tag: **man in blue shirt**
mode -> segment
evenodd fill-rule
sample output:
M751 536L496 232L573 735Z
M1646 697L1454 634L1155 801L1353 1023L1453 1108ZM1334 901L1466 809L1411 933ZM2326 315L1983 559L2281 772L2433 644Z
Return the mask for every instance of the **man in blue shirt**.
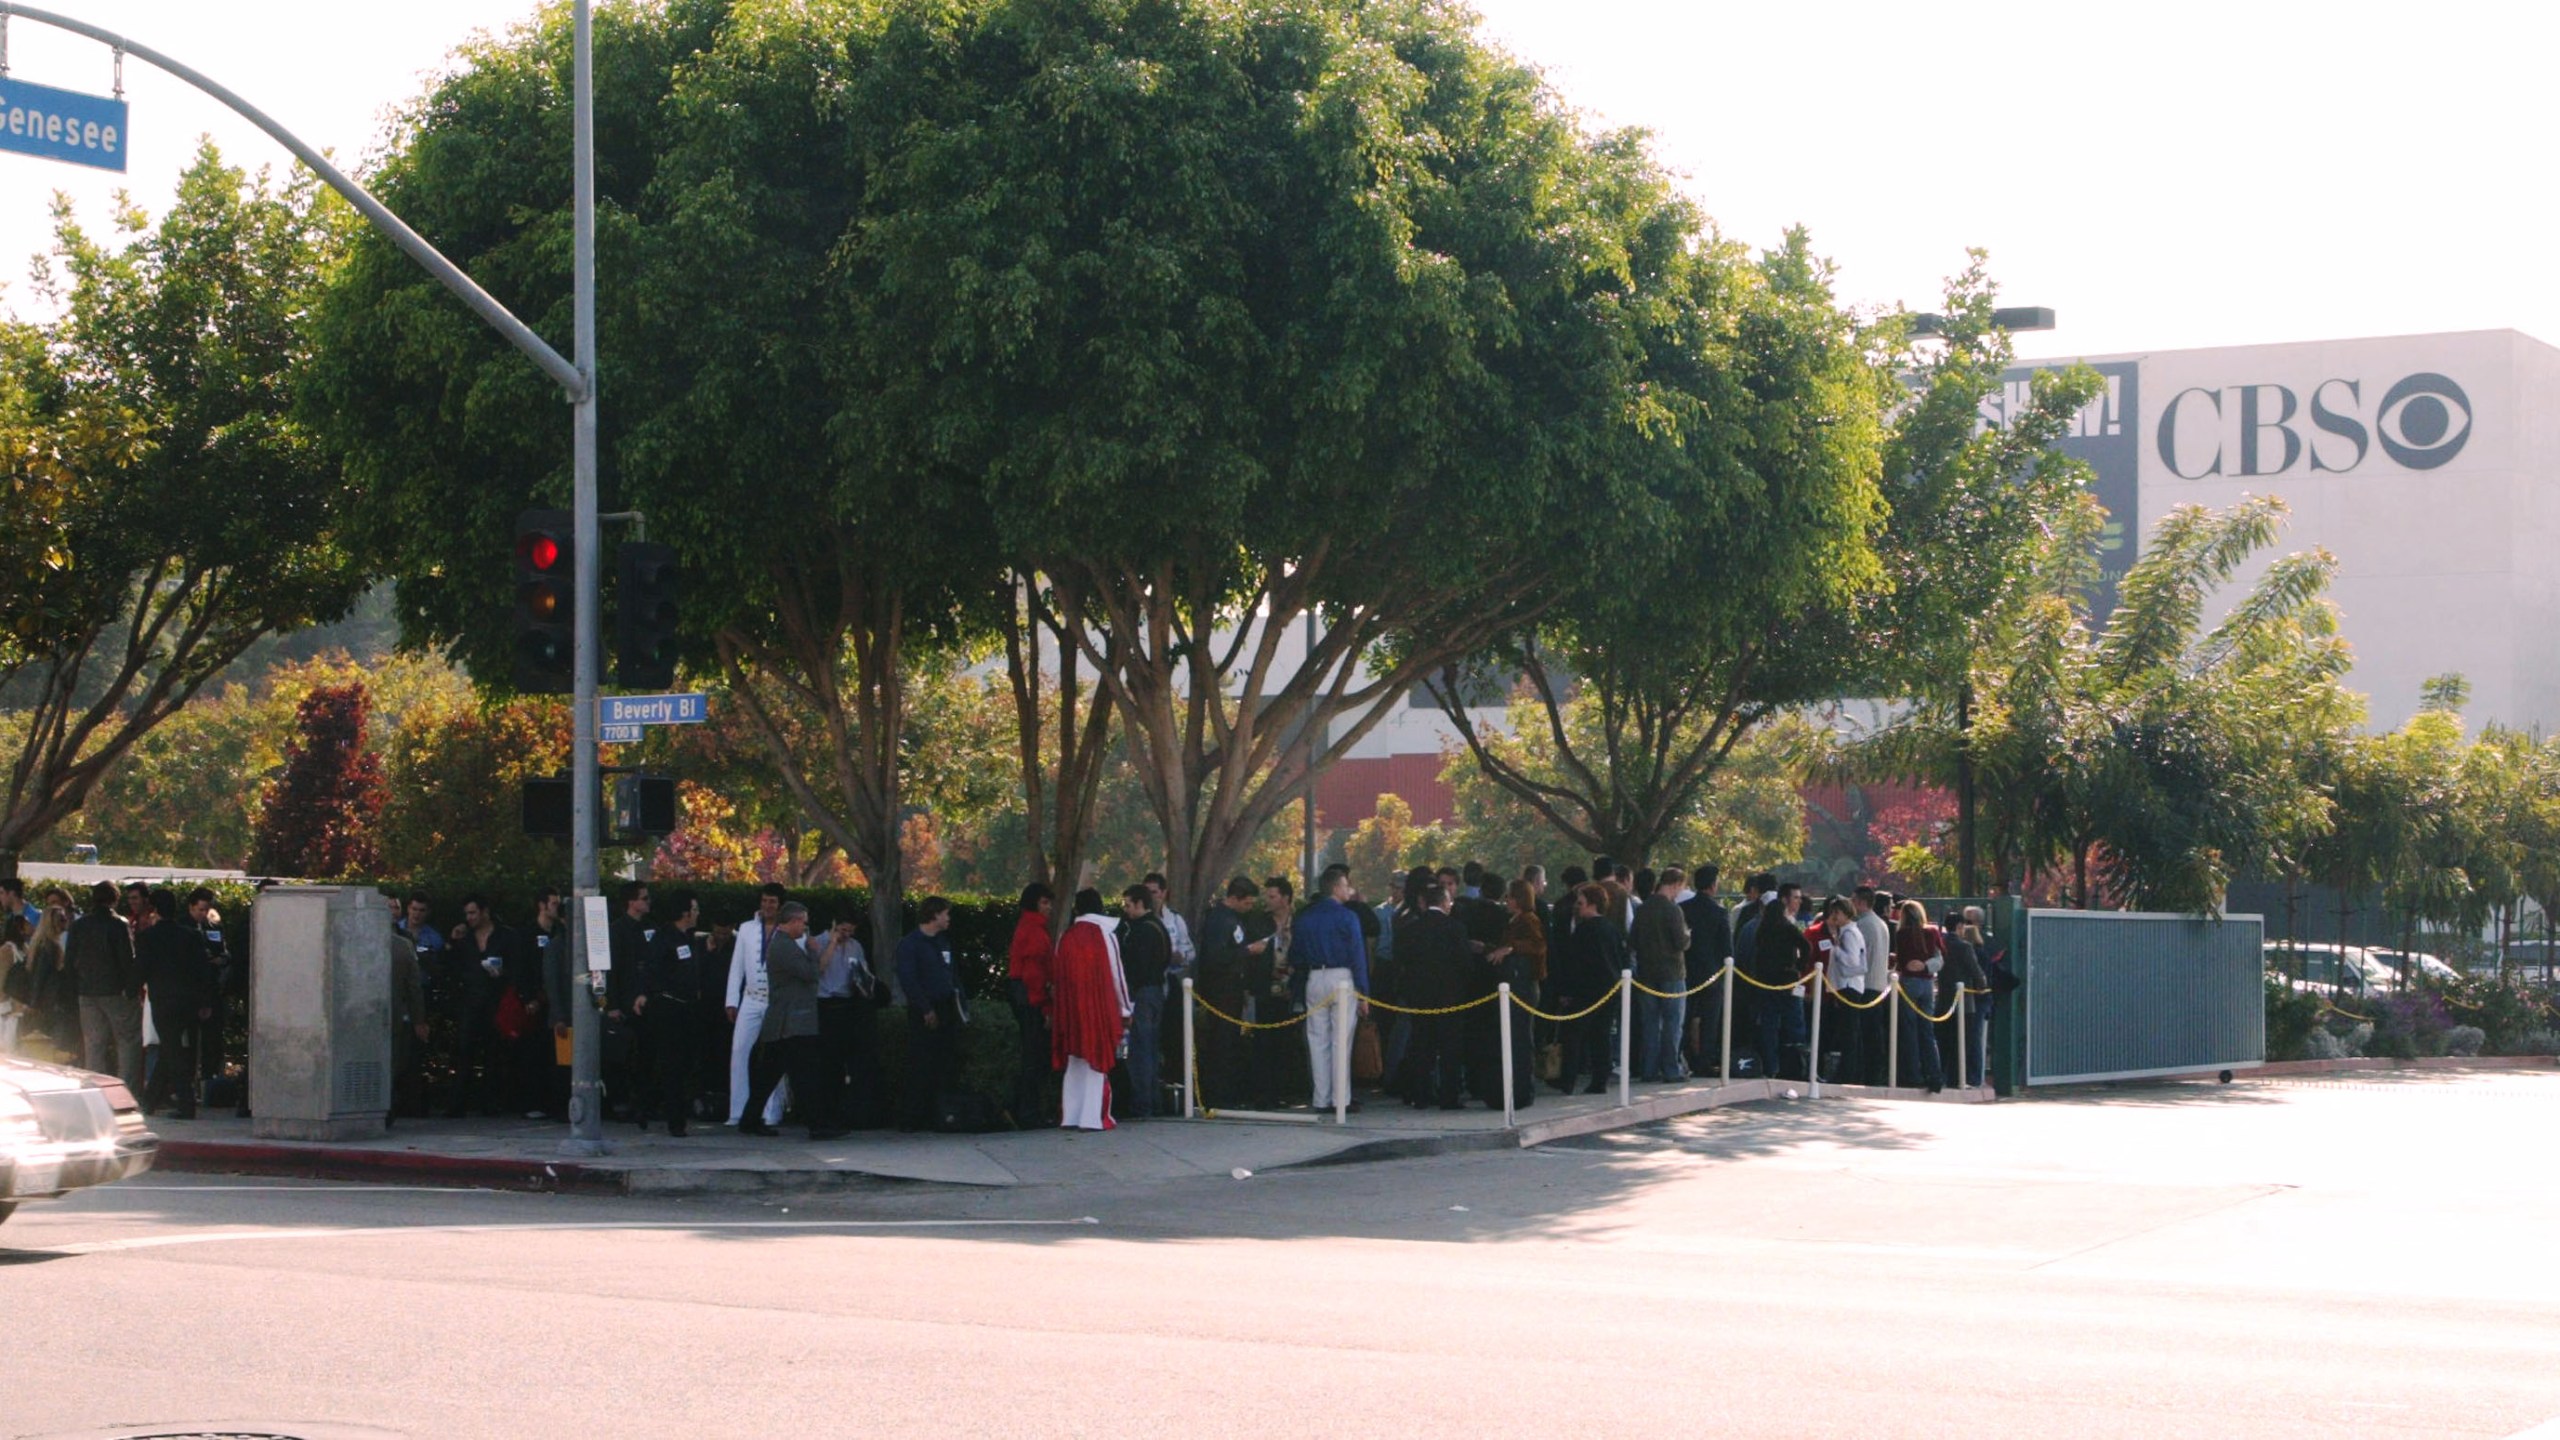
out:
M900 1128L907 1131L931 1128L940 1096L950 1087L957 1070L957 1034L968 1017L959 991L946 933L951 921L950 901L936 895L918 903L919 926L901 939L894 956L894 972L908 1013L908 1083L902 1096Z
M1320 896L1294 921L1293 954L1307 974L1307 1040L1313 1077L1313 1105L1317 1111L1336 1107L1337 1047L1349 1047L1354 1037L1350 1027L1338 1023L1338 993L1346 988L1363 995L1369 986L1366 945L1358 920L1346 903L1353 889L1346 867L1336 865L1326 870L1320 880ZM1355 1099L1345 1093L1339 1097L1351 1110L1359 1108Z

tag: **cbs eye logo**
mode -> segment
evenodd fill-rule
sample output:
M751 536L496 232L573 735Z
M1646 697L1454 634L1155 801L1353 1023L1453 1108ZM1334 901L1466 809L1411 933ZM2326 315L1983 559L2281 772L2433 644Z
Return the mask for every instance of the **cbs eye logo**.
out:
M2472 429L2473 411L2465 391L2446 375L2421 371L2399 381L2387 391L2375 416L2375 436L2386 453L2400 465L2413 471L2438 468L2455 458L2465 446Z

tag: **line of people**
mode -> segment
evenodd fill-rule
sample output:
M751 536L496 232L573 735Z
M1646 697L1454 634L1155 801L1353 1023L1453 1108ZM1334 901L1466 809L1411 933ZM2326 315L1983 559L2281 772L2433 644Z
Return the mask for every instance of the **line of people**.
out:
M1540 865L1507 880L1478 865L1413 868L1373 905L1337 864L1302 907L1288 878L1233 879L1193 923L1169 908L1161 874L1127 887L1114 902L1080 890L1063 924L1050 886L1026 887L1002 972L1020 1051L1009 1105L993 1111L960 1084L962 1038L972 1019L949 936L950 902L928 897L885 972L876 972L849 918L819 929L780 884L763 886L754 915L706 928L694 898L628 881L614 897L610 969L592 993L603 1018L606 1116L672 1132L722 1118L745 1133L777 1133L787 1113L819 1139L857 1128L980 1129L1007 1122L1098 1129L1163 1113L1195 1077L1204 1105L1228 1109L1333 1108L1337 1074L1353 1074L1347 1109L1377 1091L1415 1106L1503 1105L1497 987L1563 1022L1512 1016L1512 1106L1532 1106L1540 1082L1562 1093L1606 1091L1617 1079L1620 972L1641 982L1625 1047L1636 1082L1672 1083L1715 1070L1722 1045L1711 982L1729 957L1756 982L1735 994L1737 1058L1744 1073L1882 1084L1887 1053L1900 1050L1904 1086L1945 1085L1956 1021L1926 1022L1956 987L1993 984L1978 908L1931 923L1919 905L1864 888L1817 903L1796 884L1754 874L1738 906L1717 900L1715 866L1637 871L1606 858L1565 870L1554 894ZM42 1034L73 1041L91 1068L121 1073L149 1105L186 1116L227 1064L218 1036L245 988L245 945L227 944L212 894L97 887L79 918L58 889L39 906L0 881L0 1047ZM523 926L504 924L483 895L465 897L458 923L440 929L423 894L394 903L395 1114L560 1116L568 1109L574 974L561 893L545 889ZM903 1010L905 1066L893 1115L880 1046L882 1009ZM1199 988L1197 1077L1183 1076L1178 1001L1186 977ZM1980 1084L1993 1005L1972 1007L1963 1084ZM1897 975L1911 1004L1862 1006ZM1823 1056L1809 1055L1813 1005L1823 1008ZM140 1017L147 1003L157 1044L146 1058ZM1342 992L1357 995L1350 1026L1337 1021Z

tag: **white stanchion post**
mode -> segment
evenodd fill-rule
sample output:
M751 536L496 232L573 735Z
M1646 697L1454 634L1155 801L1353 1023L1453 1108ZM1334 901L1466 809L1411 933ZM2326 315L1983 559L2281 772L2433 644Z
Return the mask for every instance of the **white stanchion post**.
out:
M1351 1092L1351 1055L1356 1035L1356 990L1347 983L1335 992L1336 1011L1335 1032L1331 1061L1334 1071L1335 1117L1338 1125L1347 1125Z
M1885 1085L1888 1090L1899 1088L1898 1052L1903 1000L1900 972L1891 975L1884 1005L1887 1013L1888 1025L1888 1064Z
M1822 1059L1822 1021L1830 982L1827 973L1818 966L1810 988L1810 1041L1808 1059L1808 1080L1810 1096L1815 1099L1821 1098L1821 1083L1819 1075Z
M1958 998L1954 1011L1957 1033L1956 1047L1955 1088L1962 1090L1966 1087L1967 1071L1967 1048L1969 1024L1968 1008L1969 996L1959 979L1955 986Z
M1721 999L1720 1084L1729 1085L1732 1077L1732 1046L1736 980L1736 968L1734 958L1728 955L1723 962L1721 980L1722 993Z
M1499 1009L1498 1034L1501 1057L1501 1079L1506 1129L1513 1127L1515 1122L1515 1064L1512 1043L1512 991L1508 981L1498 984L1497 1003Z
M1631 1105L1631 1090L1632 1080L1631 1061L1634 1019L1634 992L1633 971L1622 969L1619 1058L1620 1099L1622 1107Z
M1196 1118L1199 1108L1197 1090L1198 1065L1196 1035L1196 1006L1194 1002L1194 979L1186 974L1181 980L1183 1012L1182 1021L1184 1072L1182 1079L1185 1118Z

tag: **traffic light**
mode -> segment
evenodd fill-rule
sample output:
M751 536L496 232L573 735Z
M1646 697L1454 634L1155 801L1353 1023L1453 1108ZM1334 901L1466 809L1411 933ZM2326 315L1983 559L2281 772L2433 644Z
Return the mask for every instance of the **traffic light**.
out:
M515 589L515 638L512 677L515 690L525 694L564 694L574 689L574 636L576 612L572 515L564 510L528 510L518 517L513 554Z
M614 776L609 819L612 838L619 843L661 840L678 829L679 815L675 781L670 777L646 774L626 774Z
M616 686L621 690L647 692L664 690L673 686L678 648L677 561L672 546L642 541L626 541L617 550L616 639Z
M521 825L526 836L567 838L574 833L572 784L567 777L526 777L521 782Z

